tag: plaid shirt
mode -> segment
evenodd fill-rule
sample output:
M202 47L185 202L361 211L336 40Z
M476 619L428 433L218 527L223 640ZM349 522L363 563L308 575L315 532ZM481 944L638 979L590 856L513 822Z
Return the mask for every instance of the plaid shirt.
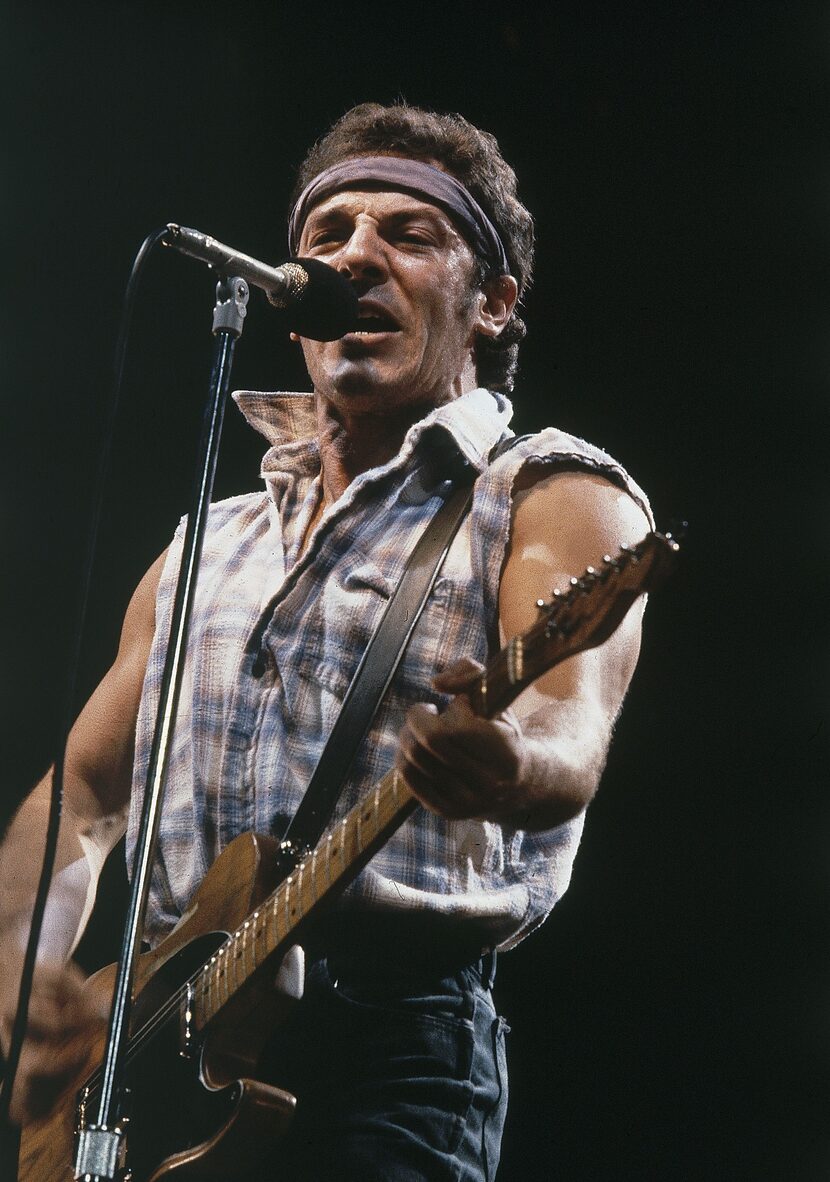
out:
M507 427L512 409L505 397L479 389L435 410L410 430L397 457L360 475L323 515L303 555L300 546L320 497L320 468L311 395L244 392L234 395L247 419L272 444L261 465L267 491L233 498L211 506L202 558L148 913L147 937L155 943L176 922L219 851L246 829L281 835L308 782L356 667L418 536L446 493L447 456L460 453L480 471L472 509L455 540L395 678L352 768L339 805L344 811L391 767L405 712L416 701L444 706L448 699L431 688L433 673L464 654L484 662L498 647L498 589L508 536L514 479L529 461L543 474L563 466L601 473L645 504L642 492L605 452L552 428L521 443L488 467L486 457ZM545 918L568 884L584 818L535 834L480 820L448 821L420 808L375 856L338 904L344 908L431 909L480 927L483 940L506 947L515 943ZM132 862L184 527L179 526L157 592L157 632L149 661L138 722L133 800L127 854Z

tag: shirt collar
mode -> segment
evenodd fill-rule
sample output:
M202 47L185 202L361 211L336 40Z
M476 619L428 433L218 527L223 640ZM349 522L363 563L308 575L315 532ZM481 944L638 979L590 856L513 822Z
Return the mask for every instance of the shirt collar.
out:
M319 456L316 439L316 417L313 393L236 391L233 397L249 425L262 434L271 446L263 461L263 472L306 465ZM480 472L485 468L490 450L505 432L512 415L512 405L504 395L478 388L432 411L408 431L399 458L410 456L424 433L431 428L442 428L453 441L463 458Z

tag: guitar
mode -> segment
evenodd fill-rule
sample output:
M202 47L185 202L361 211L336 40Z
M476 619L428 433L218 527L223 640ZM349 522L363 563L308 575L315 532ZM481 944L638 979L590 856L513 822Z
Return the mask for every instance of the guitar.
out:
M143 1182L218 1180L252 1167L285 1132L296 1104L293 1095L257 1080L257 1061L269 1034L282 1019L292 1000L274 987L277 967L321 909L341 891L419 804L395 769L391 771L279 880L280 849L275 838L245 833L234 840L214 863L176 928L157 948L139 957L127 1060L128 1114L122 1121L126 1159L120 1162L118 1177ZM526 632L513 638L493 659L467 693L475 713L490 718L506 708L527 685L556 664L609 638L639 595L657 585L672 566L677 544L670 535L653 533L570 581L570 587L538 602L539 620ZM76 1140L84 1137L96 1113L104 1039L103 1031L77 1080L66 1089L50 1116L26 1125L21 1138L20 1182L63 1182L72 1178ZM87 988L108 1005L116 978L114 964L91 977Z

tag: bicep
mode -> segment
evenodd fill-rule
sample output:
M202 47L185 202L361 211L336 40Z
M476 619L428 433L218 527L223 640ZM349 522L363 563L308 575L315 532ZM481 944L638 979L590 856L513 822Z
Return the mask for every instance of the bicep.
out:
M615 554L623 543L632 544L642 539L650 527L644 512L629 495L599 476L573 472L551 475L517 496L514 508L512 535L500 588L500 623L504 640L526 631L538 620L537 599L548 601L554 588L567 589L569 578L581 575L589 565L599 566L605 553ZM611 637L601 645L569 658L546 673L521 695L514 708L523 720L553 705L562 712L566 708L575 725L588 720L601 731L609 732L623 699L638 659L644 598L637 601Z
M130 793L136 722L146 668L155 628L155 598L166 552L148 570L132 597L125 617L116 659L84 707L72 729L66 754L66 781L67 803L77 817L94 822L101 818L124 816Z

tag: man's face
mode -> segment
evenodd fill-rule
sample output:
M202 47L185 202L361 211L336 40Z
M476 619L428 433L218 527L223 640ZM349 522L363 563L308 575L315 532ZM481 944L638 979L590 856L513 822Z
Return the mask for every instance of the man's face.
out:
M394 190L368 191L343 190L311 209L301 234L299 255L321 259L350 278L359 295L361 329L333 342L302 341L306 364L316 391L344 410L359 413L412 405L439 406L476 385L473 352L480 294L474 288L475 261L471 250L442 209L416 197Z

